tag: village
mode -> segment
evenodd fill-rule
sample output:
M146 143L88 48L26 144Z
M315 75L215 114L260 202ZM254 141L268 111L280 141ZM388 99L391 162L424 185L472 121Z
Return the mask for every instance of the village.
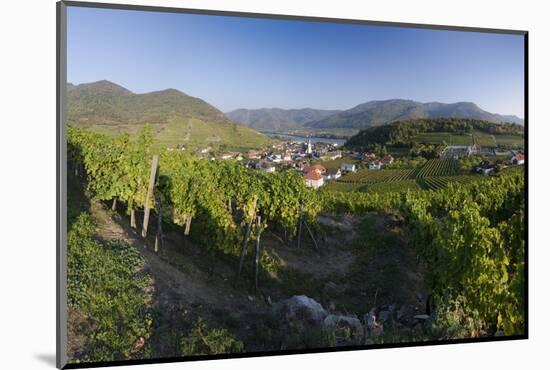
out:
M380 156L373 152L361 152L344 150L340 145L335 143L294 141L277 141L264 150L250 150L245 154L238 152L221 152L217 153L210 147L199 148L195 153L197 157L210 160L233 160L242 161L247 168L273 173L279 170L287 168L293 169L302 173L306 186L316 189L320 188L332 181L337 181L345 174L357 172L361 163L360 169L379 170L393 163L395 159L391 154ZM494 174L511 165L522 165L524 161L524 153L519 150L500 152L493 148L482 148L478 144L466 146L446 146L439 155L439 159L443 160L448 159L459 160L473 156L480 157L480 162L471 168L471 172L487 175ZM333 164L327 168L323 163L331 160ZM184 146L179 146L176 150L185 150ZM494 157L493 162L485 158ZM333 165L338 160L338 166Z
M343 174L355 172L359 169L355 163L359 160L364 161L369 169L378 170L389 164L393 163L394 159L390 154L379 159L372 151L364 153L344 150L336 143L315 142L307 141L281 141L273 144L265 150L250 150L245 154L238 152L226 152L216 153L212 147L204 147L195 151L194 155L200 158L210 160L231 160L242 161L247 168L273 173L278 169L290 168L303 173L306 186L318 189L330 181L339 179ZM350 161L343 161L338 168L325 168L321 163L325 161L333 161L346 158ZM184 145L179 145L175 150L182 151L186 149Z

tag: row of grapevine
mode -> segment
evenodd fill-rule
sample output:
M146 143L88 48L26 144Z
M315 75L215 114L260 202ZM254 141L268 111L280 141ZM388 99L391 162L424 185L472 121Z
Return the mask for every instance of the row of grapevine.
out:
M448 183L468 184L475 181L480 181L488 178L474 175L459 175L457 176L441 176L427 177L422 179L426 187L430 190L435 190L447 187Z
M399 181L403 180L414 179L414 170L410 169L404 170L370 170L367 169L363 170L359 170L358 172L349 174L342 177L338 182L354 182L365 183L384 182Z
M147 185L150 168L152 137L151 129L144 129L133 142L128 135L122 135L115 137L111 137L75 128L69 126L67 135L68 147L68 159L77 174L79 169L82 165L88 181L88 189L95 199L102 200L113 200L113 206L117 199L127 204L128 213L130 214L132 227L136 227L135 213L136 209L144 205L147 192Z
M389 212L393 210L399 209L404 200L405 193L387 192L377 193L379 192L363 192L353 191L349 192L333 191L324 189L319 192L319 201L322 206L323 211L338 214L352 214L361 215L370 212Z
M380 192L402 192L412 190L420 190L416 180L397 180L399 181L384 182L380 182L372 184L367 186L367 191Z
M338 181L334 182L330 182L322 189L326 191L349 192L402 192L410 190L418 190L422 189L414 179L406 179L402 180L381 181L367 183L365 182L342 182Z
M184 226L185 233L209 249L237 255L242 240L252 236L271 226L282 227L290 238L297 233L297 226L300 218L313 219L319 209L314 192L305 186L303 179L297 172L290 170L272 174L251 170L234 161L212 161L202 160L178 151L166 151L160 154L158 177L154 198L148 200L152 206L155 200L162 205L162 216L168 221ZM87 179L88 189L95 199L104 200L117 199L125 203L131 218L132 227L136 227L135 214L136 209L145 206L152 154L151 150L152 136L150 128L146 126L133 141L128 135L109 137L70 126L68 130L68 160L75 166L83 165ZM257 223L257 227L251 228L253 222Z
M331 181L322 189L329 191L349 192L354 191L362 191L365 186L363 183L349 182Z
M457 175L459 171L459 165L458 161L451 159L445 159L441 160L437 159L432 159L427 161L425 165L418 171L417 177L421 177L444 176L448 176Z

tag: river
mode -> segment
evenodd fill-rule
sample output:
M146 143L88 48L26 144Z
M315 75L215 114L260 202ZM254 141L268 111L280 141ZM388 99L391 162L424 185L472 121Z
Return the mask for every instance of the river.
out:
M301 142L307 143L309 139L313 143L325 143L342 145L347 141L344 139L337 139L320 137L310 136L312 137L307 137L295 135L286 134L269 132L264 132L266 136L274 138L275 137L290 141Z

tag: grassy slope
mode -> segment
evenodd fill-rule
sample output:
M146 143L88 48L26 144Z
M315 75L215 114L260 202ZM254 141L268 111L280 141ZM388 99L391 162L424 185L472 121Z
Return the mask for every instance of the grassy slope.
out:
M217 146L224 144L228 150L239 150L244 151L251 148L260 148L264 146L268 143L269 139L265 136L249 128L231 123L211 122L195 118L176 118L165 124L151 124L154 136L154 146L159 149L169 147L175 147L179 144L183 144L189 149L195 149L202 146ZM126 132L132 134L136 133L144 125L134 124L104 125L97 124L88 127L92 130L109 135L114 135Z

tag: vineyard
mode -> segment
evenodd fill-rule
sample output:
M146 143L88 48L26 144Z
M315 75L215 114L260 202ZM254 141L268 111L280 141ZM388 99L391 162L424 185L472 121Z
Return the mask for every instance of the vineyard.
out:
M458 161L451 159L431 159L421 166L413 169L370 170L366 169L362 169L355 173L351 173L344 176L336 182L332 182L327 185L327 190L348 192L352 191L369 192L403 192L415 190L435 190L444 188L450 183L466 184L484 179L479 175L463 174Z
M517 171L510 171L506 176L492 177L473 182L467 180L470 176L454 176L453 178L465 179L463 183L453 182L436 185L442 188L428 192L387 193L367 192L340 193L329 191L322 191L324 210L338 213L349 212L356 214L367 214L374 211L398 212L404 215L411 238L411 243L429 272L427 278L432 288L434 309L441 315L453 315L453 321L448 325L462 325L478 335L488 329L501 330L506 334L524 333L524 253L525 249L524 198L524 176ZM435 178L424 178L429 183Z
M388 337L371 338L376 343L387 343L388 338L403 340L426 340L523 334L524 330L524 175L519 169L506 169L501 176L462 175L457 162L452 160L429 160L419 169L364 171L346 175L319 191L306 188L301 174L291 169L270 174L248 169L237 161L208 161L177 151L153 152L152 137L147 127L135 137L124 135L112 137L68 127L68 169L86 188L86 196L95 202L108 203L112 217L124 217L135 232L141 226L141 241L145 240L149 223L158 243L147 252L156 257L166 254L167 265L157 264L155 268L176 270L183 260L189 264L174 273L186 272L184 283L203 277L200 294L217 279L218 288L213 294L217 300L223 290L225 300L216 308L224 318L227 312L251 304L243 320L253 317L259 348L248 344L249 330L236 340L227 329L207 329L211 322L197 320L185 337L178 337L177 344L183 354L212 353L265 349L322 347L336 345L335 337L318 339L314 333L294 333L285 338L288 323L267 320L257 308L277 294L279 299L303 293L328 306L335 299L337 310L361 317L374 305L391 304L396 291L408 281L397 280L405 275L403 263L416 274L423 273L418 283L426 294L420 304L414 292L411 319L416 315L415 305L426 307L429 323L419 328L414 337L405 337L387 325ZM167 312L151 312L151 296L142 292L152 284L150 276L142 273L144 261L132 243L116 241L102 245L93 233L96 228L90 220L83 218L75 222L69 237L69 295L71 307L86 311L91 317L103 317L108 297L120 297L117 306L121 317L106 316L87 356L95 359L132 358L142 351L135 345L154 337L150 328L165 325ZM94 286L94 277L105 265L110 273ZM178 234L164 244L163 228ZM243 321L227 320L235 331L245 326ZM181 251L191 246L206 254L185 254ZM213 273L213 266L219 261L227 269ZM329 266L341 268L330 275L323 275ZM308 248L299 247L304 235L308 236ZM139 223L149 208L152 218ZM387 259L390 250L398 256L397 260ZM231 303L232 296L240 293L242 299ZM242 281L250 278L248 292ZM331 221L329 226L320 222L323 218ZM200 262L189 266L192 257ZM100 263L103 258L111 259L110 263ZM132 307L125 307L125 301L133 302ZM177 321L182 319L182 312L177 312ZM341 290L335 282L346 284ZM258 275L263 284L259 290ZM308 271L299 270L307 264Z
M425 188L431 190L435 190L439 189L444 188L450 183L465 184L469 184L475 181L481 181L485 178L478 176L465 175L461 176L442 176L426 177L422 179Z
M351 173L343 177L338 181L343 182L354 183L352 182L365 183L363 184L369 183L388 182L405 180L414 179L414 170L371 170L365 169L359 171L355 173Z
M342 192L349 192L366 190L366 189L365 185L357 182L330 181L332 182L328 182L328 184L324 186L324 190L325 189L329 191Z
M132 227L136 228L136 209L141 208L154 208L159 218L182 227L184 234L210 249L232 255L241 255L241 265L249 240L259 239L261 233L269 228L282 229L286 240L300 233L299 224L313 219L319 210L313 191L305 186L303 179L297 172L289 170L272 174L248 169L234 161L204 161L178 151L161 152L155 190L151 196L148 190L152 154L151 150L152 140L150 130L146 127L136 139L132 140L126 135L112 138L80 129L69 127L68 136L68 153L75 172L86 172L88 189L96 200L113 201L113 210L117 201L124 202L130 217ZM206 234L202 233L205 229L214 231Z
M378 182L367 186L366 190L374 192L398 192L414 190L418 190L422 189L418 185L417 180L412 179L402 180L383 182Z
M411 232L412 241L420 257L429 269L428 279L432 284L437 303L440 307L449 306L461 307L470 317L477 316L481 322L500 329L505 333L522 333L524 329L524 255L525 249L524 180L522 175L510 175L474 183L468 186L449 185L446 189L430 192L408 193L405 198L403 211ZM474 331L487 330L481 326Z
M433 159L427 161L425 165L421 168L417 174L417 178L421 178L435 176L452 176L458 174L459 169L458 162L452 159L445 159L443 160Z

